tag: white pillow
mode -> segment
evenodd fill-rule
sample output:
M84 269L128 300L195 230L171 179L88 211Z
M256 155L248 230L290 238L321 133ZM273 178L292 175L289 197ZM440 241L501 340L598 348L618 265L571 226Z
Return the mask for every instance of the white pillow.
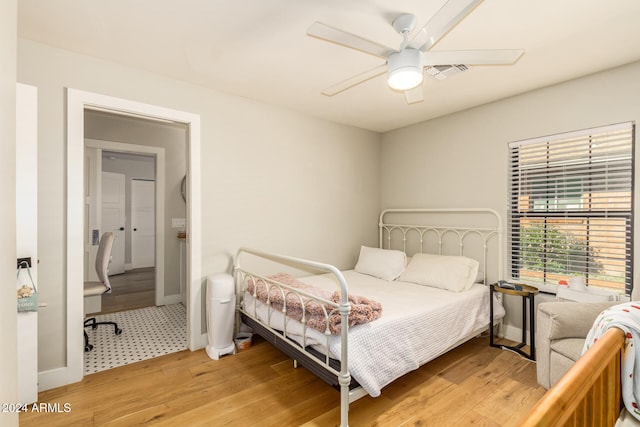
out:
M399 278L400 281L409 282L427 286L431 286L456 292L467 290L472 286L477 276L479 265L478 261L464 256L446 256L427 254L415 254L407 267Z
M397 279L404 270L406 266L406 255L403 251L395 250L390 250L361 246L359 258L355 267L355 271L389 281Z

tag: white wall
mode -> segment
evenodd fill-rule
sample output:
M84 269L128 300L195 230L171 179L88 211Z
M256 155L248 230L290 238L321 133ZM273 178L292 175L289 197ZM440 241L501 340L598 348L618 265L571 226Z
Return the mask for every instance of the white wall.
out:
M509 141L639 118L640 62L390 132L383 135L335 124L290 111L21 39L18 43L18 80L39 88L39 242L41 299L50 305L39 314L40 341L39 370L44 371L66 366L65 343L65 132L64 128L65 86L100 93L200 114L202 121L202 263L204 275L227 270L237 248L242 245L321 260L345 269L353 265L360 244L377 245L377 217L380 207L490 207L506 217L507 145ZM13 88L6 88L0 120L15 120L7 103L14 95ZM518 303L508 305L509 323L518 324ZM14 337L15 328L2 321L0 325L3 336ZM1 183L0 191L13 191L13 173ZM10 260L12 272L15 249L13 244L0 259ZM0 310L15 326L14 303L11 298L11 310ZM12 141L12 128L2 125L3 141ZM3 242L12 241L12 227L3 227ZM2 205L10 224L15 206ZM6 160L15 158L7 152L3 174L15 167ZM1 353L11 367L11 355Z
M360 244L376 245L377 239L377 217L380 205L379 134L328 122L293 112L148 73L24 40L18 40L18 80L39 87L39 242L41 299L49 303L48 311L40 313L40 341L39 370L44 371L66 366L65 343L65 149L65 86L200 114L202 127L201 159L202 183L202 267L204 275L225 271L229 268L230 258L241 245L318 259L345 268L354 266Z
M500 212L505 222L507 217L507 144L511 141L627 121L640 120L640 62L531 92L387 133L383 135L381 156L382 172L382 207L413 206L440 207L488 207ZM507 324L519 326L521 322L519 301L509 302ZM640 242L640 227L636 226L635 242ZM637 249L633 265L638 266L639 253ZM636 160L636 171L640 170L640 160ZM637 191L635 197L636 207L639 200ZM640 269L635 268L637 278ZM636 223L640 220L637 214Z
M0 283L4 284L0 288L0 339L2 346L0 353L0 402L5 403L18 402L17 386L17 319L16 294L13 286L8 286L15 281L16 261L16 233L15 229L16 209L15 199L16 119L16 45L17 23L17 0L0 1L0 178L0 199L2 203L0 210L0 217L3 225L0 229ZM17 413L0 412L0 426L18 426L18 417Z

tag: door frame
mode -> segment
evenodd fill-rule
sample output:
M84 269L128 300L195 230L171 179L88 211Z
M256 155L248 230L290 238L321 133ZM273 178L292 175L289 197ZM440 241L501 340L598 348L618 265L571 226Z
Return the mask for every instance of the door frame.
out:
M205 347L207 340L206 334L202 330L202 296L201 223L200 116L196 114L90 92L70 88L66 88L67 114L67 166L66 187L67 191L66 246L66 320L67 362L65 378L60 378L66 385L83 379L83 360L84 356L83 335L83 300L84 254L83 227L79 226L84 220L83 168L84 160L84 109L92 109L162 121L178 122L187 125L187 240L187 345L191 351Z
M165 294L164 274L158 274L164 271L165 239L165 233L163 225L165 222L165 214L164 210L165 198L166 172L165 149L161 147L148 146L110 141L85 138L84 143L86 147L109 151L122 152L147 155L155 157L156 167L156 175L155 179L156 183L155 199L156 207L155 217L156 223L155 228L156 238L155 249L156 253L155 278L155 306L166 305Z

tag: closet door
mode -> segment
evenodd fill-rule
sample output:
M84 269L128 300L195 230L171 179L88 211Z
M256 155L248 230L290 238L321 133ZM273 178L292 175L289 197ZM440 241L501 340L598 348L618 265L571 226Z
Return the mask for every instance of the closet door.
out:
M155 182L150 180L146 180L132 179L131 184L131 242L132 250L131 257L133 268L143 268L155 266Z
M126 210L125 185L125 175L123 174L108 172L102 172L102 232L111 231L114 233L115 237L112 249L112 258L109 267L109 275L120 274L124 273L125 269L125 232Z

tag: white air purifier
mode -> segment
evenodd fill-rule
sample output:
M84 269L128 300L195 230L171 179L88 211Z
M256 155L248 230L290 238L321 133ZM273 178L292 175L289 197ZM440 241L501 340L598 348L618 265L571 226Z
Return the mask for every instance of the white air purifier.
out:
M206 300L207 333L208 339L208 344L206 347L206 351L209 357L214 360L218 360L221 355L228 354L235 354L236 349L234 344L233 335L235 312L235 303L236 299L235 295L233 277L227 274L220 274L207 277Z

